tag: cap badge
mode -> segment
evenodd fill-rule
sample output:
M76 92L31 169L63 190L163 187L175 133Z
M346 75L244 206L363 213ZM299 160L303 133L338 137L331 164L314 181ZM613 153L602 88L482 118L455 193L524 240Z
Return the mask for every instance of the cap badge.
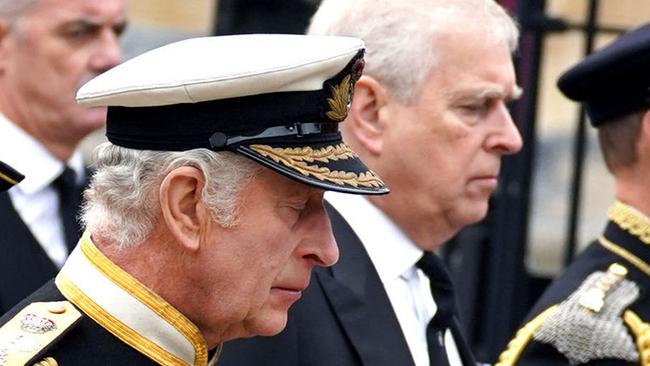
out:
M329 111L325 113L328 118L333 121L339 122L345 119L350 108L354 91L354 86L360 77L364 68L365 62L362 58L356 60L351 70L351 74L345 76L338 85L332 85L331 88L332 97L326 99L327 103L330 107Z

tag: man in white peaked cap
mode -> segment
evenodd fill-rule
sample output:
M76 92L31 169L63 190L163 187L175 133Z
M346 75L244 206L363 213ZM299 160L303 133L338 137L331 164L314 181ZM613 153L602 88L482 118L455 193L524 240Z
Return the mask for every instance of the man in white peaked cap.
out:
M346 118L354 85L363 68L363 43L356 38L285 35L250 35L189 39L145 53L95 78L79 90L77 100L86 106L107 106L107 142L97 148L95 156L96 171L85 194L83 216L86 232L56 277L0 319L0 349L8 364L71 365L214 365L222 343L227 340L247 336L276 334L285 327L288 308L302 296L314 267L333 265L339 256L322 202L325 189L357 194L381 194L389 192L381 180L360 161L355 153L342 141L337 124Z

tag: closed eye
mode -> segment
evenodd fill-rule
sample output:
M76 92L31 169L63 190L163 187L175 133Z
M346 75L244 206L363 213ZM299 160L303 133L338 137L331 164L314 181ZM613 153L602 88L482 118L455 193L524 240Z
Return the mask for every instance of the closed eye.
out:
M495 101L491 99L486 99L486 100L469 103L461 104L460 107L462 110L471 113L485 113L491 108Z

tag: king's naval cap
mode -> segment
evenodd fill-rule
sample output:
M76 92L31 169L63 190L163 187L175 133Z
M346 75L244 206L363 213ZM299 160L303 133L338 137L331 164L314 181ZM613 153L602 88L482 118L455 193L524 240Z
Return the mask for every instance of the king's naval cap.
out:
M590 118L592 125L597 127L605 123L626 115L644 110L650 107L650 24L646 24L623 35L607 46L595 52L567 71L561 76L558 82L559 89L569 98L573 100L583 102L586 112Z
M238 153L291 178L324 189L350 193L383 194L389 191L379 177L369 170L342 140L337 125L347 117L355 84L363 70L363 42L357 38L320 36L257 34L195 38L173 43L145 53L121 64L88 82L77 93L77 101L84 106L108 106L106 131L108 140L115 145L133 149L181 151L199 148Z

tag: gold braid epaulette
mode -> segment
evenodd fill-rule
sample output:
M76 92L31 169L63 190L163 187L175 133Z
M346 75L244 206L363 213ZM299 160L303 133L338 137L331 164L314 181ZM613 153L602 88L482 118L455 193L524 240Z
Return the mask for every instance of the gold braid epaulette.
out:
M647 245L650 245L650 221L646 218L642 216L629 206L617 200L609 209L608 214L609 219L631 234L638 237L640 241Z
M644 322L637 314L630 310L626 310L624 314L624 320L626 324L634 334L640 357L640 366L650 366L650 324Z
M558 307L558 305L553 305L525 325L519 330L517 332L515 336L508 344L506 350L501 353L497 363L493 366L514 366L520 357L523 351L530 341L534 333Z

